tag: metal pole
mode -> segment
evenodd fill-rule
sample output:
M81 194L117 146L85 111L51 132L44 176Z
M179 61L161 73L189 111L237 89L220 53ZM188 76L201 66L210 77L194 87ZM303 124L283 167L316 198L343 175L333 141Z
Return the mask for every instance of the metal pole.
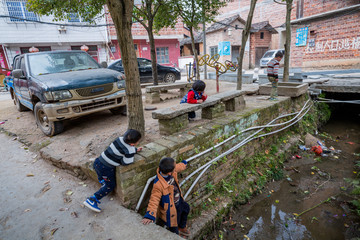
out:
M216 70L216 88L218 94L219 92L219 74L217 68Z

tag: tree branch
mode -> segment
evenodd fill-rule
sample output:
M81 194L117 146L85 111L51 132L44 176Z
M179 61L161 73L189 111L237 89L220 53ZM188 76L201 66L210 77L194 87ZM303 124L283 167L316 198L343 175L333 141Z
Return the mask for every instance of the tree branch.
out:
M275 3L283 5L286 5L287 3L278 2L278 0L273 0Z

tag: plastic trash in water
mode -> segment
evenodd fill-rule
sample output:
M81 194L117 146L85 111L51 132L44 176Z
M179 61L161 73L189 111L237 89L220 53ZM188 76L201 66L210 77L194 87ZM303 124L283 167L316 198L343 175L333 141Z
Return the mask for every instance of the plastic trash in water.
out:
M310 149L305 147L307 146L303 145L299 145L299 149L305 151L309 150Z
M300 155L296 155L297 160L298 159L301 159L302 157Z
M321 141L317 141L318 144L323 147L324 146L322 142Z

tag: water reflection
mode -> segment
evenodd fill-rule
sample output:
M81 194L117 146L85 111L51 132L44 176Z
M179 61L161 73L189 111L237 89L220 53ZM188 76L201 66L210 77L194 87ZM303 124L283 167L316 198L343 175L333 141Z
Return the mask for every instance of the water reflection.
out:
M264 214L258 218L259 219L255 222L247 235L251 239L265 239L288 240L297 240L312 239L311 235L305 226L300 223L300 221L294 219L293 215L284 212L279 209L274 205L271 205L271 214L269 217L269 211L262 211ZM243 239L246 240L246 238Z

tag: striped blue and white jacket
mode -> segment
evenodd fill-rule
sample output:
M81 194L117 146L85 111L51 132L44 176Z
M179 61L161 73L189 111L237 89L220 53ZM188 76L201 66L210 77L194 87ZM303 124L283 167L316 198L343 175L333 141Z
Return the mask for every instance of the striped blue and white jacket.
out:
M121 165L126 165L130 164L134 162L134 156L137 152L137 148L126 143L124 141L123 137L119 137L100 155L99 159L105 166L114 167Z

